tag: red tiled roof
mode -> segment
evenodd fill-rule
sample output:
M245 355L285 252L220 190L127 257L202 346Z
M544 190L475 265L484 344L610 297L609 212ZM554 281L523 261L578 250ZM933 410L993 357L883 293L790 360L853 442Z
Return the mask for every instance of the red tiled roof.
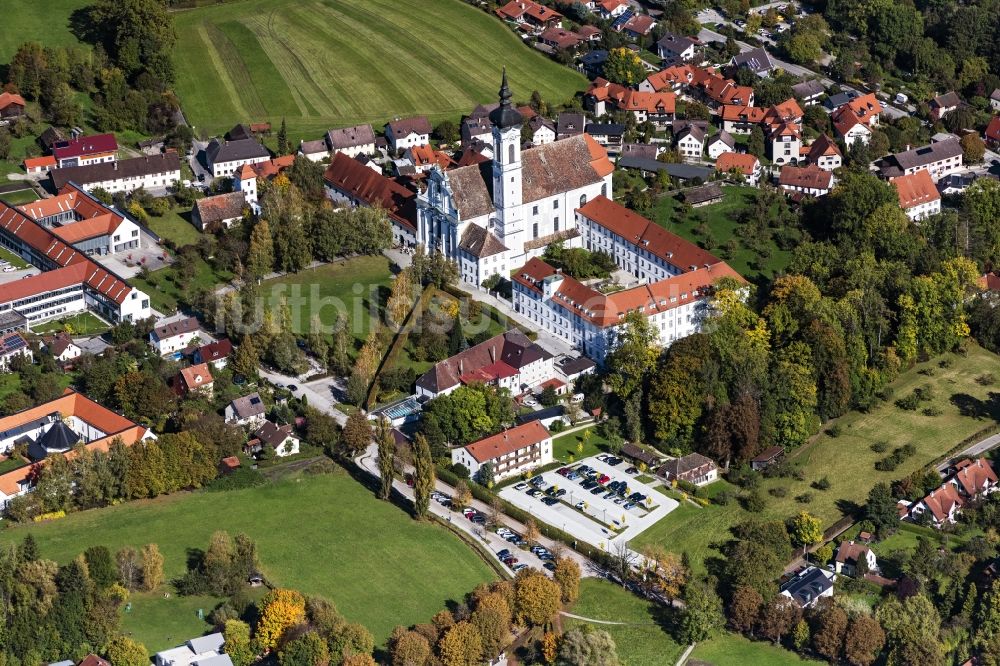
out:
M842 136L854 126L859 123L870 127L873 117L882 112L882 107L874 94L869 93L851 100L835 110L831 115L831 119L835 127Z
M765 112L765 108L751 106L739 105L727 105L722 106L720 115L723 121L744 122L757 124L764 120Z
M76 157L82 157L106 153L115 153L119 148L114 134L107 133L89 136L83 136L73 139L58 142L54 144L52 152L54 157L58 160Z
M539 36L540 41L554 44L556 48L563 49L576 47L584 39L578 34L555 25L553 25L544 30Z
M965 494L971 497L977 497L986 487L998 484L998 478L989 461L984 458L980 458L975 461L964 461L964 465L955 473L954 478Z
M465 448L478 462L484 463L502 456L541 442L552 436L539 421L529 421L529 422L494 435L469 444Z
M694 76L693 69L690 65L676 65L652 74L647 77L646 81L657 91L672 87L677 84L691 84Z
M954 485L950 483L946 483L934 490L927 496L922 501L938 521L943 521L947 520L951 512L955 509L959 509L965 504L964 500Z
M734 170L734 169L746 176L751 176L759 166L759 161L754 155L747 153L723 152L717 159L715 165L717 170L724 173Z
M445 169L455 165L455 162L445 153L441 151L435 151L432 146L428 144L415 146L408 149L414 166L419 167L433 164L437 164Z
M808 148L808 159L814 163L821 157L835 155L842 157L842 153L836 143L825 134L821 134Z
M109 235L113 233L123 221L121 217L108 213L100 216L51 228L52 232L63 241L73 244L85 240Z
M179 372L187 390L192 391L212 383L214 381L207 363L200 364L184 368Z
M13 104L23 107L25 106L25 100L19 94L4 92L0 94L0 109L3 109Z
M981 290L1000 291L1000 275L994 272L988 272L979 278L978 284Z
M203 362L209 362L216 361L227 358L231 354L233 347L231 342L227 337L223 339L204 345L197 350L200 357Z
M984 133L986 140L993 142L1000 142L1000 116L993 116L988 124Z
M895 177L891 182L896 189L901 207L905 210L922 204L941 199L940 195L929 172L925 170L921 170L912 174Z
M25 158L23 162L25 170L36 168L50 168L56 165L56 159L50 155L48 156L30 158Z
M401 185L342 153L337 152L324 173L324 179L327 184L369 205L378 205L385 209L391 218L412 229L416 230L416 194Z
M646 35L651 31L656 22L654 18L646 14L636 14L626 22L622 29L640 35Z
M811 165L805 167L789 166L782 167L779 178L779 184L783 186L798 187L810 189L830 189L832 185L833 175L831 172L823 170Z

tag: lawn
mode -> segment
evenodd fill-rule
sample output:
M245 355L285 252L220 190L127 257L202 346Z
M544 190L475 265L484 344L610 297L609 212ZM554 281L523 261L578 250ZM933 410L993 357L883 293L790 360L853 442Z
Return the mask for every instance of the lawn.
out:
M817 665L824 662L804 659L795 653L767 642L752 641L738 634L726 633L720 636L698 644L690 656L690 660L696 660L716 666L743 666L750 663L756 666L797 666L805 664Z
M110 329L110 325L90 312L84 312L73 316L50 321L32 326L32 330L37 333L68 332L72 335L94 335L103 333Z
M440 527L415 521L394 505L376 500L370 492L343 472L325 475L292 477L260 487L224 492L193 492L78 513L57 521L9 529L0 534L0 544L20 541L29 530L37 537L41 555L64 563L91 545L103 544L114 550L156 541L165 557L165 574L168 581L184 572L188 549L206 547L213 531L221 529L248 534L256 541L263 573L272 583L329 598L349 620L362 623L372 631L378 643L383 645L394 625L425 622L449 602L458 601L477 584L493 577L488 566L463 543ZM196 610L201 607L206 614L214 607L212 598L185 599L172 593L166 599L162 591L137 597L126 619L126 627L145 640L148 650L160 650L209 627L197 621Z
M607 440L600 435L596 428L592 427L564 435L555 437L553 441L553 454L557 459L567 461L572 456L574 460L581 460L587 457L594 456L608 450ZM590 432L589 439L585 442L585 432ZM578 448L583 444L582 451Z
M790 452L788 460L802 471L803 479L765 479L760 486L766 502L763 518L784 519L803 510L818 516L828 528L853 507L863 505L871 487L881 481L890 481L907 475L948 452L958 443L989 425L990 416L963 414L955 403L984 409L985 402L994 388L981 386L973 380L987 368L997 367L997 356L969 341L967 356L948 353L931 361L919 364L902 374L893 385L895 398L903 397L919 386L931 385L935 398L920 407L931 406L942 411L939 416L926 416L920 411L904 411L891 402L881 403L867 413L851 412L837 420L842 432L834 438L824 431L798 450ZM633 545L638 547L646 543L660 543L677 552L688 552L696 568L702 569L705 558L714 555L713 545L727 540L731 526L752 516L734 501L725 506L714 505L700 509L683 505L637 537ZM875 471L874 463L906 443L912 443L918 452L891 472ZM878 440L888 442L889 452L877 454L869 447ZM829 479L831 487L825 491L812 489L811 484L824 477ZM786 489L784 497L774 497L767 491L780 486ZM952 363L949 368L938 367L941 360ZM795 499L808 494L808 503Z
M711 251L718 256L722 247L732 238L739 244L735 255L727 260L734 269L752 281L757 277L770 278L787 267L791 260L791 252L779 249L772 241L769 245L770 256L760 265L761 258L757 252L745 246L736 232L739 225L736 218L740 211L751 204L756 188L743 186L723 186L724 197L721 202L693 209L688 216L682 218L680 202L669 196L661 196L656 200L650 217L660 225L686 239L699 244L705 239L695 231L703 219L712 232L715 243Z
M175 208L161 217L151 216L148 223L149 228L160 237L170 240L178 247L198 244L203 236L193 225L190 221L190 211L180 211Z
M21 269L26 268L30 265L21 256L13 253L5 248L0 247L0 260L4 260L8 262L16 268Z
M574 614L598 620L628 623L624 625L610 625L586 622L571 618L563 618L564 629L585 625L608 632L615 642L622 666L659 666L676 663L684 649L663 627L665 619L662 614L663 609L654 603L642 599L617 585L601 579L585 578L580 583L580 597L570 611Z
M365 339L371 327L371 321L380 319L380 314L388 297L390 278L389 261L383 256L355 257L266 281L261 285L261 295L269 308L276 308L284 297L291 311L291 331L297 335L304 336L309 332L311 319L316 314L324 326L332 326L340 314L347 315L352 335L359 343Z
M187 118L197 129L219 134L236 123L270 121L275 128L285 117L291 140L314 139L331 127L372 122L377 128L395 116L428 115L433 122L447 117L455 121L479 103L495 102L502 65L506 65L516 100L526 100L536 88L548 102L563 103L587 85L584 77L532 50L494 16L458 0L247 0L175 13L178 41L175 53L178 92Z
M0 62L7 63L20 44L27 41L38 41L49 47L74 45L79 43L69 30L69 18L72 11L92 3L88 0L46 0L42 3L35 0L14 0L9 3L5 3L4 28L0 33Z
M137 275L129 280L132 284L149 295L152 307L162 313L169 314L176 311L180 302L191 298L198 289L214 289L231 279L232 275L227 272L217 272L201 258L197 257L194 262L195 270L193 278L189 281L182 278L173 266L168 266L149 273L145 279Z
M9 204L15 206L30 203L39 199L39 198L35 191L29 188L24 188L26 189L17 190L0 194L0 199Z

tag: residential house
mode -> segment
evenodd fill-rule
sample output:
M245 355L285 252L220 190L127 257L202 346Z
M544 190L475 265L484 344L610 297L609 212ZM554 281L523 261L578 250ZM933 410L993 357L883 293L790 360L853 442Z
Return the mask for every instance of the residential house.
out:
M955 522L955 518L965 504L996 491L998 486L998 478L990 462L983 457L976 460L965 459L955 465L951 474L946 478L944 483L925 497L909 506L908 513L911 520L923 520L925 515L929 515L928 521L936 527Z
M566 406L558 404L551 407L534 410L523 414L518 415L515 419L515 424L519 426L533 421L539 423L547 429L550 429L555 422L560 422L563 427L570 425L570 420L566 414ZM553 379L549 382L557 382L565 388L561 381Z
M249 428L254 431L262 425L266 417L266 407L259 393L255 392L232 400L225 409L224 414L225 422Z
M871 137L873 130L878 127L880 115L883 108L873 93L853 97L835 109L831 115L831 121L838 135L848 147L858 141L867 144Z
M386 138L392 150L398 152L414 146L429 144L432 129L430 123L425 116L416 116L402 119L398 118L386 124L384 129Z
M243 191L235 191L227 193L211 196L196 200L192 213L192 221L195 227L202 231L215 231L229 228L243 219L244 211L247 207L247 200Z
M536 29L542 29L550 25L559 23L563 16L550 8L530 0L512 0L496 10L496 14L502 19L528 25Z
M794 577L780 586L781 595L788 597L794 601L802 609L814 607L820 598L833 597L836 573L812 566L808 566Z
M206 163L214 178L232 176L245 164L254 164L269 160L271 156L268 150L256 139L247 137L234 140L221 140L214 137L205 149Z
M588 42L598 42L601 38L601 29L592 25L583 25L578 28L577 33L581 38ZM581 62L586 67L595 64L592 58L589 63L585 60L586 56L597 54L602 54L606 60L607 55L607 51L599 50L593 50L581 57ZM604 64L602 60L600 64Z
M84 658L77 666L112 666L112 664L104 659L103 659L95 654L91 653Z
M175 383L175 388L180 395L203 395L211 398L213 392L214 380L207 363L202 363L181 369Z
M616 19L628 10L629 6L627 0L595 0L594 7L594 11L605 20L609 20Z
M751 468L756 471L761 471L779 462L783 459L785 451L783 447L779 446L772 446L763 451L751 460Z
M539 42L556 50L573 50L579 47L584 40L576 33L565 29L557 25L553 25L546 28L538 37Z
M990 103L993 110L1000 113L1000 88L997 88L991 93L990 98Z
M765 121L766 108L742 105L726 105L720 106L719 117L722 122L722 130L732 134L750 134L753 128Z
M376 149L375 145L376 139L371 124L362 124L355 126L337 129L332 129L326 132L325 141L330 155L340 152L344 153L350 157L355 157L359 155L370 155L375 153Z
M974 183L979 179L980 175L975 172L969 172L967 173L957 173L948 175L940 179L937 184L937 189L941 196L959 194L965 192Z
M935 182L946 175L961 170L963 165L963 153L960 141L954 138L950 138L945 140L933 142L929 145L891 155L881 160L880 171L882 176L890 180L899 176L912 174L923 170L928 171Z
M576 380L585 375L592 374L596 371L596 363L592 360L584 356L573 356L565 355L557 359L554 364L557 375L562 377L563 381L569 386L574 385Z
M548 464L553 461L552 436L538 420L533 420L451 451L452 464L462 464L468 469L472 478L476 478L485 465L490 465L494 480L501 480Z
M796 164L801 156L801 125L794 122L781 122L769 127L766 133L767 145L771 160L776 165Z
M759 77L768 77L776 67L766 50L762 48L752 48L733 57L730 62L730 66L737 68L746 68L752 71Z
M662 92L666 91L680 93L693 83L695 69L688 65L675 65L649 75L638 85L638 90L642 92Z
M560 140L577 136L583 134L586 124L586 117L583 113L567 112L562 112L557 116L556 125L556 140Z
M699 486L710 484L718 479L718 465L713 461L700 453L692 453L685 456L669 460L660 467L657 473L668 481L682 481Z
M737 85L735 81L720 76L708 70L695 70L693 80L689 90L697 93L711 108L716 108L722 105L740 105L745 106L754 105L753 87Z
M828 110L832 112L840 107L861 96L861 94L854 90L845 90L845 91L829 95L826 100L823 101L823 106Z
M695 124L688 124L678 133L676 143L679 154L685 159L692 160L697 160L701 159L705 146L705 133L703 129Z
M579 62L583 72L590 78L594 78L603 74L603 67L608 58L609 54L607 50L601 49L596 49L588 52L579 57ZM585 26L580 29L581 34L585 28L593 26ZM600 33L598 30L597 34L598 40L600 37Z
M404 158L409 160L413 165L417 173L424 173L436 165L443 169L447 169L455 166L455 163L448 154L441 151L435 151L430 144L424 144L407 148L404 152Z
M313 162L320 162L326 159L330 156L330 151L325 139L321 139L308 141L300 140L300 144L297 152Z
M809 165L802 167L788 165L783 167L780 172L778 182L780 188L786 192L795 193L806 196L819 197L829 194L834 184L834 177L832 172L822 170L814 165Z
M72 139L57 141L52 148L52 154L56 161L56 166L60 168L74 167L109 162L114 162L117 158L118 145L114 134L107 133L98 135L80 136Z
M811 144L807 148L806 159L809 164L812 164L825 171L832 171L842 166L843 158L841 151L835 142L826 135L822 134Z
M656 43L656 53L663 59L679 59L685 61L689 61L693 60L696 54L699 43L697 40L683 35L678 35L667 31Z
M179 319L158 323L149 334L149 341L154 350L161 355L172 354L184 350L201 335L199 321L194 317L186 317Z
M720 183L716 182L711 182L696 186L685 190L680 194L683 201L693 207L699 207L719 202L723 200L723 193Z
M154 666L233 666L229 656L224 654L224 638L222 633L215 633L191 639L180 646L154 654Z
M207 363L212 367L218 369L224 368L227 364L229 356L232 354L233 348L232 342L227 338L223 338L197 348L193 355L193 363L198 364Z
M4 92L0 94L0 118L6 121L23 115L25 108L25 101L21 95L14 93Z
M792 87L793 94L805 105L810 106L819 102L821 96L825 93L826 89L820 81L815 79L810 80L795 84Z
M251 453L260 453L265 446L272 450L277 457L285 457L299 453L300 442L299 438L295 436L292 430L292 426L287 424L279 426L269 420L265 419L258 429L253 434L253 439L249 441L247 445Z
M628 157L651 160L655 160L660 151L660 147L655 144L631 143L625 143L622 147L621 156Z
M611 152L619 152L623 141L623 137L626 130L625 125L616 123L588 123L585 131L589 135L599 144Z
M699 331L708 315L708 300L711 285L723 277L742 278L726 264L702 249L601 195L577 210L577 226L584 247L589 251L603 251L612 256L618 266L636 276L640 284L627 290L604 294L557 270L539 258L532 258L512 276L514 308L536 327L558 337L600 363L616 344L619 329L627 313L639 309L659 333L659 344L665 348L675 340Z
M753 186L758 185L762 172L762 165L756 156L746 153L724 152L717 157L715 166L716 170L724 174L737 173L743 176L745 182Z
M25 464L0 475L0 508L5 508L10 500L34 489L40 464L49 455L57 453L71 459L78 454L71 447L81 441L87 450L107 452L115 439L119 438L127 446L155 436L151 431L104 407L72 389L66 389L61 396L42 404L15 413L0 419L0 452L9 453L16 445L27 444L35 456L36 464ZM48 431L58 429L50 436Z
M11 364L15 359L22 358L29 364L33 361L33 353L21 333L16 331L12 331L0 335L0 372L7 372L11 370Z
M528 121L528 126L531 133L531 143L536 146L551 143L556 140L556 126L552 121L537 115Z
M538 385L553 376L552 356L517 329L511 329L457 354L436 364L416 380L416 393L418 397L432 398L450 393L460 386L474 382L487 384L506 389L513 394L519 394L526 388Z
M736 143L732 136L724 130L723 130L709 138L707 145L707 152L710 159L717 160L719 156L724 153L731 152L735 150Z
M377 206L385 210L392 224L394 245L412 246L416 244L417 217L416 204L416 193L393 180L342 153L334 155L324 174L325 195L336 204L343 204L353 206Z
M619 32L623 32L629 37L636 40L640 39L650 34L657 25L657 21L651 15L640 13L635 13L623 24L616 28Z
M634 115L637 123L649 121L661 126L673 120L675 113L676 95L671 92L643 92L598 78L592 83L584 97L584 105L597 116L602 116L614 110L630 112Z
M878 568L876 555L868 545L851 540L842 542L838 547L834 561L835 573L855 577L870 572L877 572Z
M462 145L467 147L475 141L492 142L492 126L488 117L478 116L469 116L462 121L460 130Z
M71 336L65 332L61 332L53 336L43 336L43 340L44 346L56 361L60 363L67 363L81 356L83 351L79 346L75 344Z
M935 184L928 171L922 170L917 172L893 178L891 182L898 194L900 205L910 220L918 221L941 212L941 196Z
M984 132L984 138L986 142L991 148L996 149L1000 146L1000 116L993 116L989 122Z
M950 91L943 95L935 96L929 103L929 115L936 120L942 120L947 115L957 109L962 105L961 99L955 91Z
M38 157L29 157L24 159L23 166L28 175L43 176L49 173L56 165L56 160L52 155Z
M59 190L70 184L75 184L90 190L99 188L113 194L119 192L132 192L139 189L151 191L163 191L167 188L178 185L181 181L179 155L173 150L157 155L139 157L116 161L97 162L82 166L55 168L50 171L50 178L54 189Z

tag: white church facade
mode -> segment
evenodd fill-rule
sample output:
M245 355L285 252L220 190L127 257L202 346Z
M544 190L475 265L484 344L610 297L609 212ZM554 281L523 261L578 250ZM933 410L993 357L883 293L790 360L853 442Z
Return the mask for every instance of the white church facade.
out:
M418 241L430 251L439 251L458 264L462 281L478 285L494 274L506 276L533 257L541 255L551 242L562 241L569 247L581 247L580 233L576 225L576 209L599 196L610 196L613 167L603 147L585 134L522 150L521 141L522 115L511 105L511 93L504 73L499 106L490 113L494 155L491 161L444 171L436 165L427 175L427 188L418 195Z

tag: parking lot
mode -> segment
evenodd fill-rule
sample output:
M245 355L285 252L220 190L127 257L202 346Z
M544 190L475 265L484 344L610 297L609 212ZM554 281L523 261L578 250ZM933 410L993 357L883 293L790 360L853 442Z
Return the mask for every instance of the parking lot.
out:
M602 454L538 476L500 491L502 497L534 516L537 520L562 530L580 540L609 550L612 543L627 542L664 517L678 506L677 502L635 480L639 472L627 462Z

